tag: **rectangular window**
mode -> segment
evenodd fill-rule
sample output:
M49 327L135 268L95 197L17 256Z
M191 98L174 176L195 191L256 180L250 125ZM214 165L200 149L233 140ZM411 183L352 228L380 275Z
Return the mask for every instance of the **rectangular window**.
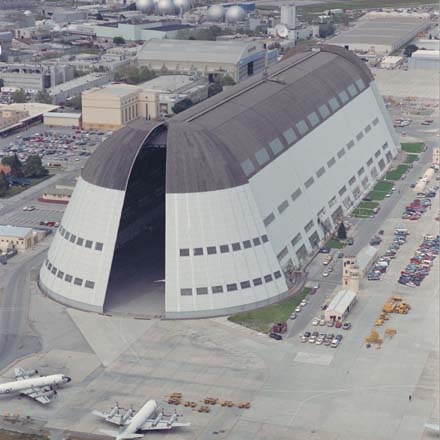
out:
M357 173L359 177L360 176L365 172L365 171L364 167L361 167L358 171Z
M372 129L370 124L368 124L365 128L364 130L366 134L367 133L371 131L371 129Z
M232 243L232 249L233 251L237 251L241 250L241 246L239 242L234 242L236 243Z
M378 163L380 170L383 171L385 167L385 163L383 159L381 159Z
M257 237L252 239L254 247L255 246L259 246L261 243L260 239L261 238Z
M306 188L308 188L314 183L314 179L315 178L311 177L304 183L306 184L304 184Z
M294 201L300 196L302 192L300 188L296 189L291 195L291 197L292 201Z
M185 257L190 255L190 253L189 248L181 248L180 251L180 257Z
M273 278L271 274L266 275L264 276L264 280L266 283L274 281L273 280Z
M255 287L256 286L262 285L262 279L260 278L255 278L257 279L253 279L253 283Z
M52 265L49 261L48 268L50 271L52 267Z
M181 291L180 292L181 296L192 296L192 289L190 288L183 288L179 290Z
M102 251L103 247L103 243L99 242L96 242L95 245L95 250L100 251Z
M345 150L346 149L342 148L338 151L337 155L339 159L343 157L345 154Z
M228 292L236 291L238 290L237 285L236 283L231 283L233 284L227 284L226 287Z
M269 241L267 235L262 235L261 238L262 242L265 243Z
M212 286L212 293L215 294L219 293L223 293L223 286L219 285L217 286Z
M352 98L356 96L357 94L358 93L356 88L354 84L352 84L348 86L347 89L348 92Z
M76 235L72 234L71 233L70 239L69 241L73 243L74 243L76 239Z
M229 246L227 245L221 245L220 248L220 252L223 253L228 253L229 251Z
M335 164L336 160L333 156L328 162L327 160L327 164L328 168L330 168Z
M198 287L200 288L196 288L196 294L199 295L207 295L208 293L208 288L206 287Z
M294 143L297 139L297 135L296 134L292 128L290 128L284 132L283 135L288 145L290 145Z
M64 277L64 272L63 272L59 270L58 269L57 277L61 279Z
M92 248L92 246L93 242L90 240L86 240L85 247L88 248Z
M203 248L199 247L200 248L194 248L193 250L194 256L199 256L203 255Z
M367 163L367 166L371 166L373 164L373 160L374 159L370 158Z
M329 105L333 112L334 112L339 109L340 106L339 103L335 97L332 97L328 102Z
M328 108L326 104L322 104L324 105L320 106L318 110L322 118L325 119L330 115L330 110Z
M208 255L212 255L217 253L217 250L215 246L209 246L211 247L207 247L207 253Z
M244 249L247 249L252 247L251 241L249 240L245 240L244 242L243 240L243 245Z
M356 181L356 180L355 176L352 176L349 181L349 185L353 185Z
M346 191L346 186L344 185L338 192L341 197Z
M300 135L302 136L308 132L308 127L305 121L303 120L302 120L297 123L296 122L296 127Z
M84 242L84 239L80 237L77 238L77 242L76 244L80 246L82 246Z
M93 289L95 285L96 284L92 281L87 280L85 283L85 287L91 289Z
M284 148L279 138L275 138L271 143L270 141L269 146L275 156L277 156Z
M387 142L384 144L383 143L382 149L384 150L388 149L389 146Z
M65 281L70 283L72 281L73 277L71 275L67 274L65 276Z
M349 150L354 147L355 143L353 140L351 140L346 144L348 145L346 145Z
M256 159L259 165L261 165L261 166L265 164L270 161L269 155L266 149L264 148L263 148L258 151L255 154Z
M280 271L276 271L274 274L275 279L278 279L282 277L280 276L282 276Z
M361 79L359 79L355 81L356 84L360 92L361 91L364 89L365 89L365 84L363 80Z
M308 232L313 228L314 224L313 220L310 220L306 225L304 228L305 232Z
M252 174L255 170L255 167L250 159L247 159L241 163L241 167L245 175L248 176Z
M278 207L278 211L280 215L281 214L287 209L289 205L287 200L285 200L285 201L281 203Z
M362 132L359 132L356 136L357 141L360 141L364 136Z
M299 232L291 241L291 244L294 248L302 239L301 235Z
M54 266L53 265L51 272L51 273L55 275L57 271L57 268Z
M323 167L321 167L316 173L317 177L320 178L325 172L325 168Z
M62 228L59 230L61 236L64 237L64 235L66 231Z
M311 112L307 117L308 120L312 127L314 127L318 125L320 121L318 115L317 116L316 112Z
M349 98L347 93L344 89L343 91L341 91L338 95L342 103L345 104L347 101L348 103Z
M318 246L319 242L319 236L317 232L315 231L309 238L310 245L311 245L313 249L314 247Z
M275 217L273 213L270 214L265 218L263 222L266 227L270 225L275 219Z
M375 154L375 158L377 158L381 155L381 151L379 150L377 150Z
M376 117L372 122L373 126L375 126L379 124L379 119Z
M288 255L288 251L287 247L284 247L281 251L277 256L278 261L280 261Z
M334 196L329 200L328 204L330 208L336 203L336 196Z
M70 233L68 232L67 231L64 237L66 240L69 240L70 236Z
M251 287L250 281L242 281L244 282L240 282L240 285L241 289L246 289Z
M78 286L82 286L83 282L83 279L76 277L75 276L74 283L74 284Z

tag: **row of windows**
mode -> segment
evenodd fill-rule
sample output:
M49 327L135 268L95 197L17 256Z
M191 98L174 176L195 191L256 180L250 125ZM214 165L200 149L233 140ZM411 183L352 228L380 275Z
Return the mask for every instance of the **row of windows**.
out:
M58 269L46 258L45 265L52 274L58 278L63 279L65 282L72 283L77 286L83 286L90 289L93 289L95 285L95 281L85 280L81 279L83 278L75 277L62 271Z
M219 253L227 253L233 251L239 251L243 249L247 249L253 246L258 246L269 241L267 235L262 235L264 236L254 238L251 240L246 240L242 242L237 242L230 244L226 244L218 246L208 246L206 249L206 255L213 255ZM202 247L193 248L193 256L200 256L205 255L205 249ZM185 257L190 256L190 248L180 248L180 256Z
M61 236L70 242L77 245L82 246L89 249L93 249L98 251L102 251L103 249L103 243L101 242L94 242L90 240L87 240L72 233L68 231L62 226L60 226L59 230L58 230Z
M332 112L336 112L343 105L353 98L366 87L363 79L358 79L347 87L347 89L340 92L337 97L331 98L327 103L323 103L316 111L313 111L307 115L306 119L296 122L294 127L290 127L282 133L285 141L289 149L300 137L305 135L309 130L314 128L331 115ZM266 146L262 148L255 153L254 158L247 158L241 163L241 167L246 176L252 175L257 170L254 161L261 167L267 164L271 160L270 155L274 157L278 156L285 148L281 140L277 137Z
M211 293L215 294L227 292L232 292L240 290L244 290L249 288L253 285L255 287L262 285L264 283L269 283L273 281L282 277L281 271L277 271L272 274L268 274L261 278L256 278L251 281L247 280L239 283L234 283L226 284L226 286L220 285L210 287ZM191 296L195 293L197 295L206 295L210 292L208 287L198 287L194 289L192 288L182 288L180 291L181 296Z

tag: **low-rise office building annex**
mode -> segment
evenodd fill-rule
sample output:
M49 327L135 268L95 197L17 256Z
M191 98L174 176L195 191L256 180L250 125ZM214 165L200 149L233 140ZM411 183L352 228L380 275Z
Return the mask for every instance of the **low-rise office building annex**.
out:
M40 273L40 286L48 295L65 304L93 311L126 310L139 314L162 314L169 318L208 317L250 309L275 302L288 295L288 279L283 275L293 267L301 267L322 239L385 171L397 152L398 142L388 114L371 73L359 58L345 49L333 46L323 46L294 53L259 78L250 79L166 121L136 121L116 132L99 147L84 168Z

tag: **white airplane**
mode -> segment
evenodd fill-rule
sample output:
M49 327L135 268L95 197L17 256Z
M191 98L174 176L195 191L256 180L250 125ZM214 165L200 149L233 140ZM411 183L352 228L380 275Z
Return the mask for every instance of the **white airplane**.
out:
M175 412L169 419L163 420L164 415L162 411L157 412L157 404L155 400L149 400L137 413L131 408L125 411L116 404L109 412L102 412L94 410L93 414L104 419L109 422L120 426L119 431L115 430L99 430L104 434L116 438L116 440L121 440L141 438L145 435L136 433L139 431L160 430L169 430L173 428L190 426L190 423L182 423L177 421L178 416Z
M427 430L437 433L440 433L440 426L439 424L425 423L425 425L424 425Z
M70 382L71 378L61 374L46 376L33 377L39 374L37 370L26 371L21 368L15 368L15 375L16 381L2 384L0 384L0 395L5 394L13 394L17 393L31 398L42 404L47 404L51 402L53 397L57 394L55 388L59 386Z

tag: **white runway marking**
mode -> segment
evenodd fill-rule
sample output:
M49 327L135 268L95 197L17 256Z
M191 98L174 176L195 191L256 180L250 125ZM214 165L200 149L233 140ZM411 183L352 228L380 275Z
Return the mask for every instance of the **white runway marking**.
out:
M318 365L328 366L331 362L332 361L334 356L329 354L318 354L302 352L299 352L293 361L297 362L313 364Z

